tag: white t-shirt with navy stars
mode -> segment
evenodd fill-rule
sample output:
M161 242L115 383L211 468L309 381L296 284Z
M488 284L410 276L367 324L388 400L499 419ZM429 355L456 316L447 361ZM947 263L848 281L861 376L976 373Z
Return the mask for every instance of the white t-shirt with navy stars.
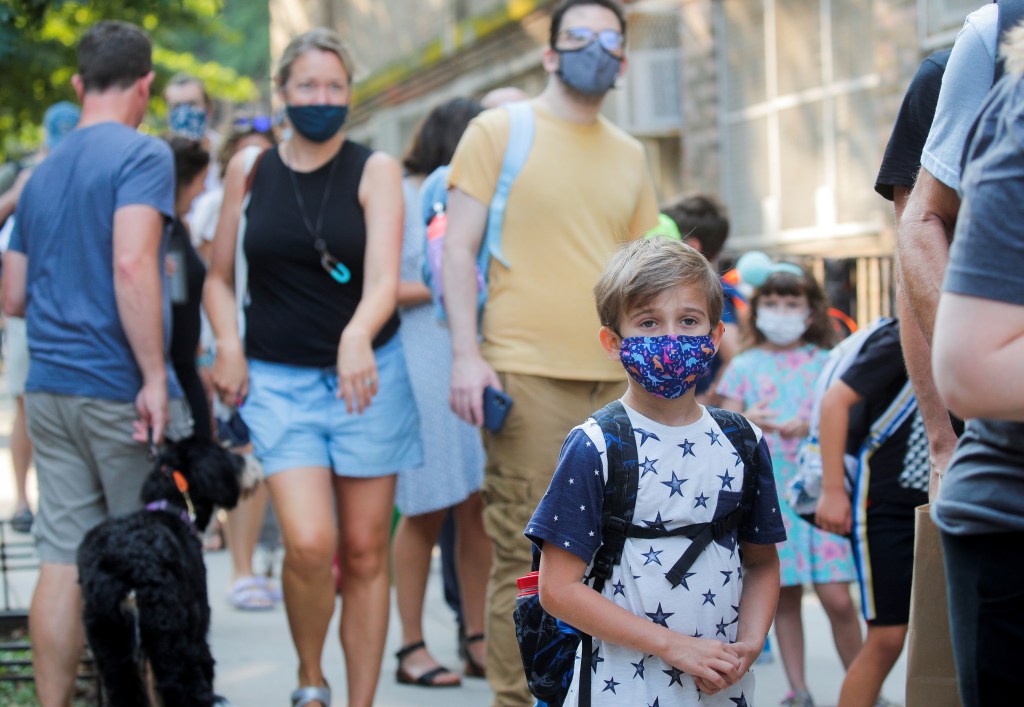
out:
M687 635L735 642L742 585L742 564L735 540L768 545L785 540L769 453L759 428L753 427L759 443L751 470L758 475L753 507L734 533L708 545L685 574L683 582L674 589L664 576L692 542L682 536L653 539L626 538L621 561L603 588L603 595L638 616ZM740 505L745 470L740 455L706 409L697 423L675 428L655 422L623 404L634 428L640 475L633 525L670 528L716 520ZM604 436L593 418L569 432L551 483L525 533L536 544L553 543L589 563L602 542L601 516L607 471ZM690 705L733 707L753 704L753 672L735 685L712 696L699 694L692 678L659 658L595 639L592 672L592 705L664 707ZM566 705L577 705L578 669Z

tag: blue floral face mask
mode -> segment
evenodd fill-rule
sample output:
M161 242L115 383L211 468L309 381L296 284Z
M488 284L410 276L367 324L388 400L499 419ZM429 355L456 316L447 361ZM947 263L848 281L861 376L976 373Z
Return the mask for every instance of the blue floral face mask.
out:
M705 371L715 354L715 345L710 335L693 336L685 335L664 335L653 337L627 337L622 340L620 350L620 360L630 377L650 393L666 399L677 399L695 386L698 380Z
M205 135L207 120L207 112L200 107L187 103L175 105L168 113L168 126L171 133L196 141L202 140Z

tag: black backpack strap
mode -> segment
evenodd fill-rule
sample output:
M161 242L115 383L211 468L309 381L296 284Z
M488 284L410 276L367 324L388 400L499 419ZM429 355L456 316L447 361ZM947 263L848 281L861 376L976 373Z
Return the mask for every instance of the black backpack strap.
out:
M1024 0L998 0L998 26L996 54L993 77L993 85L999 81L1005 71L1005 61L1000 50L1000 46L1004 40L1006 32L1019 24L1024 17Z
M712 407L706 408L732 445L739 452L744 468L744 480L740 506L732 512L713 522L706 524L694 538L686 551L666 574L666 578L674 588L681 584L686 573L704 549L714 540L720 539L738 527L743 517L752 505L756 487L756 478L753 461L758 443L753 429L745 418L737 413Z
M605 485L602 516L602 545L595 554L591 576L593 590L601 592L606 581L611 577L614 567L620 561L628 530L632 522L638 490L639 468L634 431L624 407L619 401L614 401L595 413L593 417L600 427L605 440L608 477ZM593 644L591 635L582 634L582 643L579 683L579 707L588 707L591 703L591 674Z

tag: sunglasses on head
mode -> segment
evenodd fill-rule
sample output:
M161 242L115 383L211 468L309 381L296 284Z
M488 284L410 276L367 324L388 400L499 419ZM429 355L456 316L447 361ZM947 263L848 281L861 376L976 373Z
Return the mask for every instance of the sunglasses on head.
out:
M253 117L240 117L235 119L233 123L233 127L240 130L252 130L258 132L269 132L274 124L271 116L261 115Z
M586 27L578 27L564 29L558 33L559 48L569 50L582 49L596 40L603 49L612 55L620 57L624 54L624 38L621 32L611 29L602 30L598 32Z

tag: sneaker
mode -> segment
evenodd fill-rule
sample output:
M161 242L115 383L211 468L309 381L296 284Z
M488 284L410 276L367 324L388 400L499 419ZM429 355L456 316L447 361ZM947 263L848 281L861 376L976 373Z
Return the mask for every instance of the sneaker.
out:
M892 702L881 695L877 699L874 707L900 707L899 703Z
M790 691L780 703L780 707L815 707L814 702L809 692L805 690L800 690L796 691Z

